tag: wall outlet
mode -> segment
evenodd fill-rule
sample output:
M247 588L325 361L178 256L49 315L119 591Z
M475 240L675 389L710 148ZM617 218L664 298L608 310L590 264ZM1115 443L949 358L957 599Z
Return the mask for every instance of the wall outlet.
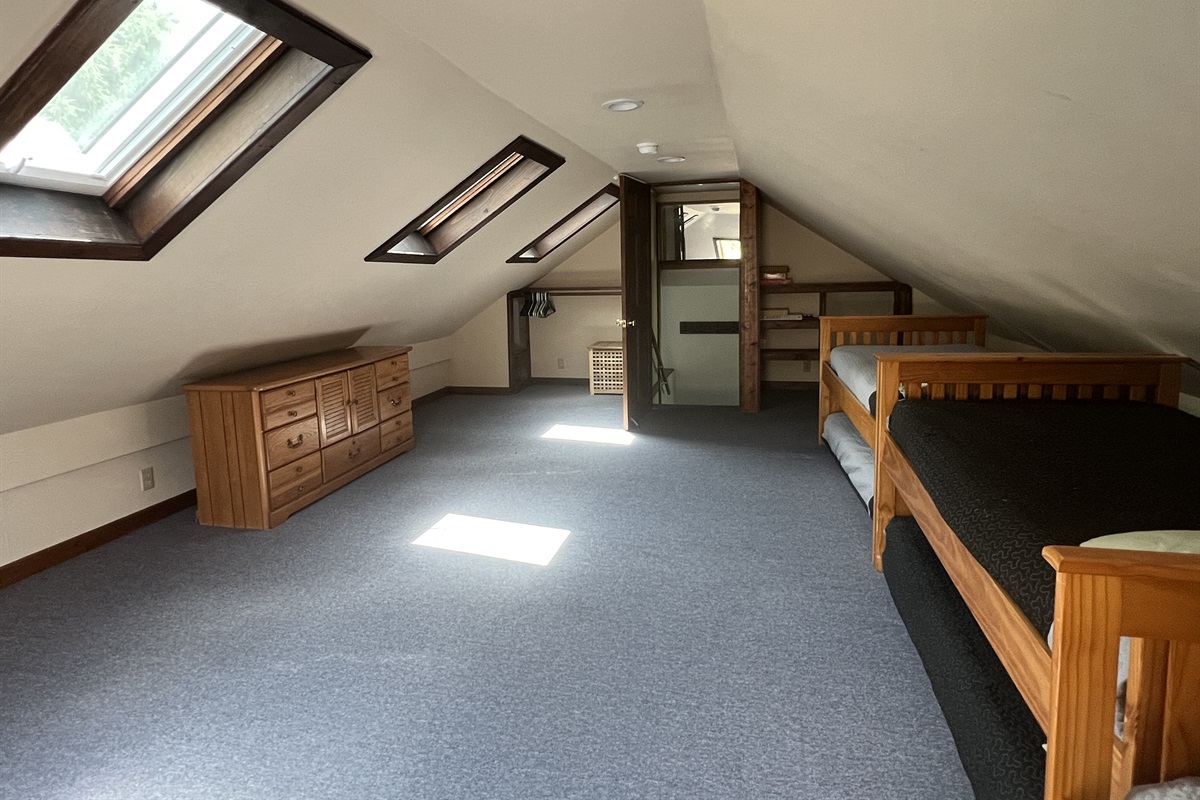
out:
M143 492L153 489L155 485L154 471L152 466L141 469L140 473L141 489Z
M557 369L561 370L565 369L565 362L564 358L557 358Z

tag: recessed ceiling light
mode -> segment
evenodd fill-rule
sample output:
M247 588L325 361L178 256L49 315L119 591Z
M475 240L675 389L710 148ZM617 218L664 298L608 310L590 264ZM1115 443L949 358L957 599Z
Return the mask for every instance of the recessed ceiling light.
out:
M639 100L624 98L619 98L602 103L602 107L609 111L618 112L626 112L636 110L643 106L643 101Z
M663 156L656 159L661 163L671 164L683 162L687 159L682 156Z

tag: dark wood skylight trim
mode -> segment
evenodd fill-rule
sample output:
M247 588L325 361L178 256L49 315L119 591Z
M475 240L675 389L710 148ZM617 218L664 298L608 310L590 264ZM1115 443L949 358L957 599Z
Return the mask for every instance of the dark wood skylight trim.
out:
M619 202L619 188L614 184L609 184L573 210L512 257L506 263L536 263L546 257L600 217ZM582 215L590 206L594 206L594 212L588 215ZM611 202L596 204L603 198L611 198ZM526 255L532 250L536 255Z
M285 44L253 62L251 73L200 101L213 104L209 112L193 117L186 131L178 126L169 133L172 143L154 153L153 163L138 162L136 181L119 180L120 190L104 198L11 185L0 185L0 256L149 260L371 58L369 53L280 0L208 0ZM0 147L26 125L139 4L128 0L79 0L59 25L0 89Z
M366 257L365 261L432 264L436 263L563 164L566 158L521 135L494 156ZM418 248L423 252L389 252L406 240L412 248Z

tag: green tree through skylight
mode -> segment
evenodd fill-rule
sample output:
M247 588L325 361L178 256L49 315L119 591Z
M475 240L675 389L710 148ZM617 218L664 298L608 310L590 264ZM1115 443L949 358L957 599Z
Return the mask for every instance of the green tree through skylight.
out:
M162 70L175 53L163 51L163 40L179 21L170 10L162 8L157 0L151 0L140 5L94 54L42 111L41 116L60 125L78 145L81 151L87 151L95 141Z

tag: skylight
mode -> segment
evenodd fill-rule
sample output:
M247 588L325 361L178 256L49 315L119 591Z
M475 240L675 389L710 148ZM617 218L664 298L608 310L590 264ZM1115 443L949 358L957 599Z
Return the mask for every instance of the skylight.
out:
M103 194L238 63L265 37L262 32L203 0L148 0L137 6L91 57L0 152L0 181L98 195Z
M509 560L543 566L548 565L571 532L566 530L456 514L447 514L432 527L412 542L415 545Z
M365 50L281 0L78 0L0 89L0 256L149 260L339 88L371 57Z
M619 191L616 186L610 184L582 204L514 256L508 259L508 263L536 263L548 255L619 202Z
M524 137L519 137L368 256L364 260L421 263L435 263L460 244L565 162L564 158Z

